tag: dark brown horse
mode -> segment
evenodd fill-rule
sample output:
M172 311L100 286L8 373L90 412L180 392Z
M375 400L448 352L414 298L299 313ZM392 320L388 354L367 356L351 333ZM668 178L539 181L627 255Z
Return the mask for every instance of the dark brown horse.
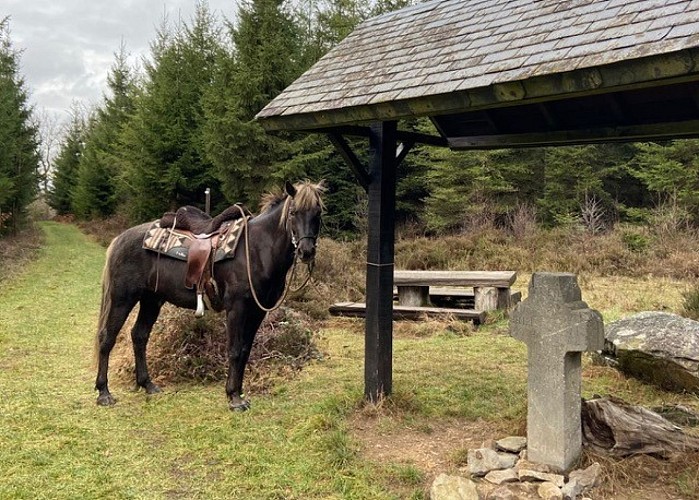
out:
M323 185L304 182L293 186L287 182L284 194L266 196L260 215L251 218L247 227L249 246L249 270L247 265L245 237L237 247L234 259L219 261L214 268L213 275L226 316L229 366L226 389L230 410L247 410L251 404L243 398L242 388L244 373L255 335L266 313L265 309L274 306L284 293L287 274L296 257L305 263L313 263L323 207L321 197ZM113 405L116 401L108 389L108 368L109 356L118 334L131 310L139 303L138 317L131 333L135 358L136 383L150 395L161 391L150 379L146 361L146 348L151 330L165 301L184 308L195 309L197 304L195 291L184 286L185 262L165 257L141 248L149 223L128 229L115 238L108 249L102 284L103 292L98 331L99 364L96 381L98 405Z

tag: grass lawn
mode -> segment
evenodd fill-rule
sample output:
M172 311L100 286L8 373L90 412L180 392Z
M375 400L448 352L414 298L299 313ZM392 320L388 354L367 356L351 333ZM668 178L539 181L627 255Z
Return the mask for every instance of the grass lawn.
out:
M43 223L47 243L32 263L0 288L0 498L280 498L332 498L345 499L422 498L435 473L453 471L462 466L466 448L511 432L522 432L526 411L526 349L508 336L504 320L467 335L437 323L427 335L424 327L397 328L394 346L394 396L378 406L363 406L363 323L353 320L329 320L318 334L325 360L310 364L294 379L280 382L267 394L249 393L253 407L248 413L231 413L227 408L223 384L166 386L163 394L150 398L114 377L110 386L119 403L110 409L95 406L93 346L99 305L100 277L105 251L70 225ZM586 362L583 379L585 395L608 392L634 403L680 402L696 406L696 397L667 394ZM665 499L661 492L686 498L699 482L696 472L682 470L652 497ZM595 296L589 302L613 318L638 305L628 294L611 308ZM635 498L623 495L645 486L624 477L621 471L605 498ZM603 293L606 281L583 282L584 293Z

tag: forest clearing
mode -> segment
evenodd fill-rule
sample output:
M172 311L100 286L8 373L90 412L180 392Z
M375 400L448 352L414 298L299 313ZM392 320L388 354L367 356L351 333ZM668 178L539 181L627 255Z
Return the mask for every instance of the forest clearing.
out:
M397 322L395 328L394 395L377 406L365 403L362 397L363 321L345 319L316 319L307 324L323 355L292 375L278 376L253 393L253 408L242 415L227 410L222 383L179 382L163 384L164 394L153 397L132 390L132 374L119 377L112 383L119 403L111 409L94 405L94 341L104 249L67 224L42 223L46 242L33 261L26 264L20 274L4 282L0 294L0 394L2 398L0 463L4 472L0 492L3 498L63 498L112 496L118 498L423 498L435 474L464 467L466 449L489 439L523 431L526 414L526 348L508 336L506 320L497 320L477 329L453 321ZM695 456L670 461L642 456L617 461L585 453L584 461L603 461L605 483L596 491L600 498L695 498L699 482ZM603 313L606 322L639 310L663 308L675 312L682 310L683 294L694 286L690 279L650 276L605 276L582 272L583 299ZM698 409L697 396L668 393L619 374L612 368L597 366L584 359L583 395L606 394L651 407L666 403L681 403ZM349 256L332 244L318 254L319 270ZM525 288L528 277L523 274L515 286ZM128 335L122 332L122 340L129 345Z
M645 419L652 411L682 407L690 416L699 410L699 2L687 0L539 0L326 0L166 1L158 21L155 3L115 0L108 5L28 0L0 8L0 349L0 498L442 499L434 487L446 473L482 500L521 498L699 499L699 434L696 422ZM590 399L636 405L640 417L620 441L613 426L591 425ZM473 471L475 459L498 454L497 438L528 439L488 471ZM296 262L307 265L306 283L286 297L286 275L295 276ZM563 473L537 486L522 461ZM366 319L330 316L329 305L343 302ZM574 474L587 467L602 473L582 486ZM426 316L425 308L458 305L461 311ZM443 305L431 300L437 286L452 286ZM510 474L511 486L486 478L491 471ZM623 357L642 359L633 379ZM635 446L639 439L664 441L665 448ZM396 313L413 314L413 321L395 321ZM660 370L648 369L647 358L659 359ZM644 323L635 331L616 320Z

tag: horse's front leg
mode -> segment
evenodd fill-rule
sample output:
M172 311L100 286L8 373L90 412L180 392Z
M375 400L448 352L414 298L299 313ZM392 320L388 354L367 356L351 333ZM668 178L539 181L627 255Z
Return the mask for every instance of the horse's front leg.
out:
M260 309L241 300L236 302L232 308L227 312L228 353L229 363L226 390L230 410L235 411L244 411L250 408L250 402L243 395L243 378L256 332L265 315Z

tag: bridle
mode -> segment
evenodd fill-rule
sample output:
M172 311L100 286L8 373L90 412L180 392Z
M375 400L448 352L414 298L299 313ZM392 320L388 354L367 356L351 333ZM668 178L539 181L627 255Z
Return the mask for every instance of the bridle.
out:
M319 232L314 235L305 235L299 238L297 237L293 222L289 220L295 218L295 210L293 206L289 207L287 216L286 225L289 229L294 250L293 260L290 278L288 273L285 282L284 292L277 302L270 308L263 306L258 297L252 281L249 242L248 220L242 208L238 206L242 216L245 236L245 250L248 284L250 288L252 296L258 307L265 312L270 312L279 308L287 296L290 290L290 284L293 280L295 273L298 260L298 245L305 239L309 239L313 240L313 246L317 248L317 240ZM315 256L307 263L308 275L302 284L291 292L296 293L305 287L311 279L313 270L315 266ZM294 204L293 198L288 203Z

